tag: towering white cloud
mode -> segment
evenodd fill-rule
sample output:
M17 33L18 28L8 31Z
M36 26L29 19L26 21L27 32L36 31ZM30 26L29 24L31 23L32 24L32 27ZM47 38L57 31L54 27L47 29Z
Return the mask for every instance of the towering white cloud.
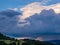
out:
M29 4L23 8L21 8L21 11L23 11L23 13L21 17L21 21L22 20L26 18L35 14L35 13L39 14L40 13L42 9L40 8L43 8L40 3L36 2L35 2L31 4Z
M60 3L56 4L50 6L55 12L56 13L60 13Z
M52 9L56 12L54 13L60 13L60 3L47 6L43 6L40 2L35 2L30 4L29 4L19 10L23 11L22 12L22 17L21 15L20 20L23 20L37 13L37 14L41 14L39 13L43 10L47 10Z

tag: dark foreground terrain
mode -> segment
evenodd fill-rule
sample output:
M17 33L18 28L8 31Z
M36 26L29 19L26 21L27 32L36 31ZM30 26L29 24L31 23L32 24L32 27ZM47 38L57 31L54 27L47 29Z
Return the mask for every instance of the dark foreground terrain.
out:
M54 41L37 41L37 40L31 40L31 39L21 39L21 40L17 40L17 39L11 38L3 35L3 34L0 33L0 45L59 45L60 43L59 43L60 41L56 41L54 42ZM56 43L57 42L57 43Z

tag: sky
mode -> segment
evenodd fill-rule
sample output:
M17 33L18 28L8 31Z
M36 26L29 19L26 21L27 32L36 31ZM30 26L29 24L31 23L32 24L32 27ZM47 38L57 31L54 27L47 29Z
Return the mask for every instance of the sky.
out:
M1 32L8 35L13 36L30 36L28 35L33 36L34 34L34 37L36 33L40 34L41 33L60 33L60 0L0 0L0 32ZM37 34L36 36L38 36Z
M28 0L30 1L26 0L0 0L0 11L3 10L10 8L19 8L23 7L28 4L35 2L41 2L43 3L41 4L46 3L45 5L49 5L53 4L60 3L60 0Z

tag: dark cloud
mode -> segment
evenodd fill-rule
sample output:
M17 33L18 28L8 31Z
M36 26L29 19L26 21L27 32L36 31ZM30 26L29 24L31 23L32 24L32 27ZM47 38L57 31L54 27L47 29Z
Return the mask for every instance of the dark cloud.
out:
M34 31L33 32L35 31L36 32L44 33L42 32L46 33L44 32L49 33L53 33L51 32L56 33L60 33L60 14L57 14L53 11L55 10L49 9L51 10L41 10L43 11L39 14L36 14L26 19L27 20L31 23L30 27L28 28Z
M15 15L20 15L22 14L18 12L13 10L5 10L7 11L2 11L1 10L0 15L4 15L10 17L17 16Z
M21 13L16 14L16 12L12 12L11 10L10 12L7 11L6 13L4 12L1 13L0 11L0 32L10 35L13 35L13 36L39 36L41 33L46 33L47 34L47 33L50 33L51 34L51 33L60 33L60 14L56 14L54 11L54 10L50 9L50 10L42 10L42 12L40 14L35 14L32 16L29 17L29 18L25 19L27 21L30 23L30 25L26 25L24 27L18 27L17 23L18 24L18 16L14 16L17 15ZM25 24L26 22L20 22L20 24ZM9 18L9 17L12 17L12 18ZM10 14L12 15L10 16ZM2 13L4 13L2 14ZM5 14L3 15L3 14Z
M22 14L21 13L11 10L4 10L6 11L1 11L0 14L0 32L8 34L13 34L17 32L18 34L18 32L17 29L18 31L17 26L18 20L18 16Z

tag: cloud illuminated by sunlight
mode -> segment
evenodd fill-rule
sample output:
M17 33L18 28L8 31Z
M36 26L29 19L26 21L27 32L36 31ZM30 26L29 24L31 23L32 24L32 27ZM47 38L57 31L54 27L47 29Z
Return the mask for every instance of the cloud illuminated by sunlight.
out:
M41 14L39 13L43 10L47 10L52 9L56 12L54 13L60 13L60 3L51 5L49 6L44 6L40 4L42 3L38 2L34 2L34 3L29 4L22 8L19 9L22 11L22 17L21 15L20 20L23 20L37 13L37 14Z

